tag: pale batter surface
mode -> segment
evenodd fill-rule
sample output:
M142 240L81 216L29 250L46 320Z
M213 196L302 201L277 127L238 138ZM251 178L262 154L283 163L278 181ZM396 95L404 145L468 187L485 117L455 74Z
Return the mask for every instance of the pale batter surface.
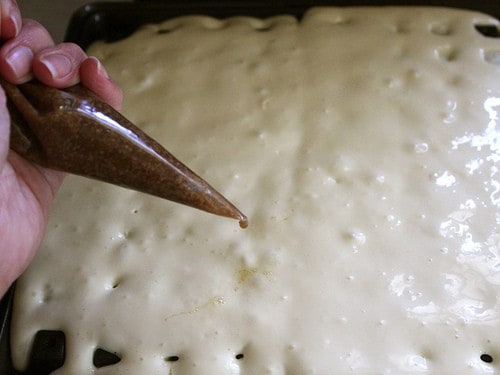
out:
M90 52L100 58L125 91L124 114L212 184L247 214L251 225L243 231L238 223L145 195L77 177L68 178L54 208L44 246L18 285L12 339L14 361L22 369L35 332L41 329L62 329L67 335L67 359L57 374L242 374L302 375L307 374L487 374L500 369L500 184L499 177L500 147L500 41L478 34L475 24L499 25L492 17L467 11L414 8L316 8L299 21L287 16L264 20L241 18L222 21L204 17L182 18L143 28L125 41L95 44ZM97 347L118 353L120 363L95 370L91 359ZM494 361L487 363L479 357L488 353Z

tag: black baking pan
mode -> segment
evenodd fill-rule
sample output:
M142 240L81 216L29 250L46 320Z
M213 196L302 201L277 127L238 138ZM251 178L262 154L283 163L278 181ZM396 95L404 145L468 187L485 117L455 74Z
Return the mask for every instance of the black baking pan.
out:
M494 0L420 0L336 0L291 0L224 0L216 1L190 0L177 1L159 0L138 0L131 2L100 2L90 3L77 10L70 20L65 37L65 41L76 43L84 49L96 40L116 41L129 35L142 25L162 21L173 17L191 14L202 14L221 18L240 15L259 17L267 17L279 14L290 14L300 18L306 9L316 5L355 6L388 6L393 5L416 6L442 6L475 10L486 13L500 20L500 1ZM60 331L39 331L34 339L28 369L24 374L45 375L62 365L64 361L65 343L64 333ZM12 368L9 344L9 327L12 311L14 288L13 286L0 301L0 375L20 374ZM95 354L94 363L97 367L115 363L120 359L114 355L103 351ZM487 37L500 38L500 30L494 25L476 25L477 30Z
M395 0L293 0L224 0L214 1L192 0L177 1L159 0L138 0L134 2L101 2L91 3L83 7L74 14L67 29L65 40L79 44L83 49L96 40L114 41L126 37L143 24L159 22L172 17L190 14L202 14L221 18L238 15L243 15L259 17L267 17L279 14L290 14L300 18L306 9L314 5L359 6L417 5L428 6L443 6L477 10L500 19L500 1L494 0ZM498 30L490 29L490 33L497 34Z

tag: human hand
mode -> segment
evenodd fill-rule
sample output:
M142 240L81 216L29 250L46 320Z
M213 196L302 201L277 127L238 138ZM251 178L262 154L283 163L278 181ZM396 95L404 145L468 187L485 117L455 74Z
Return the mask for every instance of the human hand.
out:
M9 149L10 120L4 91L0 88L0 297L4 294L11 284L24 270L31 260L43 239L48 213L54 197L64 179L64 173L43 168L27 161ZM15 0L0 0L0 39L3 43L0 48L0 75L10 82L20 84L35 78L50 86L61 88L68 87L80 82L113 107L120 110L122 99L121 89L110 79L101 63L95 57L89 57L76 44L64 43L56 45L46 29L35 21L22 18Z

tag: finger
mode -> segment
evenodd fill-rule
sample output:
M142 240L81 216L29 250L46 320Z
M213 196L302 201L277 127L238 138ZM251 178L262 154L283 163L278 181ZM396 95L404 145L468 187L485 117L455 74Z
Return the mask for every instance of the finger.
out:
M44 49L36 54L33 61L33 73L36 78L47 85L59 88L68 87L77 84L80 80L79 68L81 63L88 57L78 45L71 43L63 43L56 46Z
M10 120L9 113L6 106L6 96L4 90L0 88L0 175L4 167L6 160L9 147L10 127Z
M84 61L83 61L80 67L80 75L81 83L95 93L100 98L109 104L117 110L121 110L123 96L120 88L115 81L111 79L101 62L96 57L89 57Z
M13 38L18 35L20 31L22 26L22 22L21 13L19 8L15 0L0 0L0 33L1 39L5 40Z
M32 78L32 64L34 56L37 52L54 45L52 38L46 29L36 21L25 19L23 22L23 27L16 38L8 40L0 49L0 73L4 78L13 83L17 84L25 82Z

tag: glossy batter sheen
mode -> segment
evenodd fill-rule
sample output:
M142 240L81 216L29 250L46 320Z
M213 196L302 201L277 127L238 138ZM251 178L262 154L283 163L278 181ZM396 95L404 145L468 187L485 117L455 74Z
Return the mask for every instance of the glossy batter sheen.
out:
M250 226L242 231L234 221L127 190L76 177L68 178L55 206L43 248L18 285L12 339L14 362L22 369L34 335L39 329L63 329L67 339L67 360L57 374L239 374L244 375L365 374L488 374L500 369L500 183L499 179L500 39L482 37L473 26L477 24L499 25L493 18L468 11L414 8L313 9L299 22L288 15L265 20L238 18L222 21L202 16L183 18L144 28L125 41L94 45L90 52L100 57L125 91L125 115L154 137L248 214ZM120 363L96 370L91 361L96 347L115 352L121 357ZM491 355L492 363L479 359L483 354Z

